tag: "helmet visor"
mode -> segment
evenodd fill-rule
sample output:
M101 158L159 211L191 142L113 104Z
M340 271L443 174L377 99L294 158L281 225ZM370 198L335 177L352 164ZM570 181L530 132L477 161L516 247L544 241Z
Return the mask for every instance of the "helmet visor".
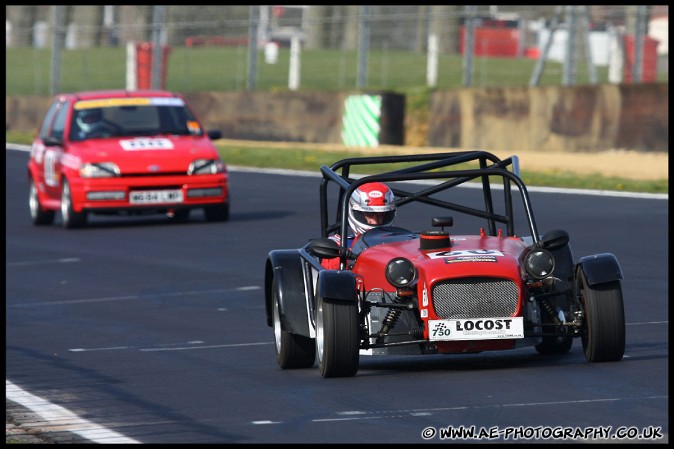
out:
M357 210L353 210L353 215L356 220L361 223L371 226L383 226L388 225L392 223L395 217L396 212L395 210L383 212L365 212Z

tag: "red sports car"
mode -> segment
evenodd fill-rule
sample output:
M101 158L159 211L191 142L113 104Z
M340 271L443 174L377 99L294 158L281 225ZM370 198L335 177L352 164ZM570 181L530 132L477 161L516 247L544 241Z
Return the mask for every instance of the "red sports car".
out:
M32 145L28 169L30 187L29 202L32 221L35 225L53 224L56 213L60 210L63 226L67 228L81 227L86 224L88 214L139 214L162 213L177 221L187 220L191 209L202 208L208 221L226 221L229 217L229 190L227 169L211 140L222 138L220 131L206 131L181 94L163 91L136 91L110 90L60 94L55 97L47 111Z
M354 376L358 371L360 355L459 354L512 349L531 346L542 354L560 354L569 351L575 338L581 340L585 358L590 362L608 362L622 360L625 348L625 327L620 265L612 253L602 253L573 259L567 231L558 229L539 234L526 187L519 176L517 156L502 160L485 151L346 159L321 168L323 178L320 187L321 235L298 249L272 250L265 262L265 306L267 323L274 331L277 364L284 369L317 366L324 377ZM385 183L392 188L398 216L422 229L387 225L369 228L350 247L349 238L331 239L333 233L348 237L349 204L358 188L368 183ZM357 169L386 167L388 171L357 178L352 174ZM468 182L481 189L479 196L454 187ZM339 257L339 269L327 269L322 261ZM456 222L473 233L449 232Z

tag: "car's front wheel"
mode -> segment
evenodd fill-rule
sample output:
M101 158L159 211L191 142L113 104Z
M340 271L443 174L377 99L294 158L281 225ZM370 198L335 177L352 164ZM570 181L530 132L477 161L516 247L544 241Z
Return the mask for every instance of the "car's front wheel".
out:
M316 350L319 368L323 377L346 377L353 376L358 372L359 358L359 332L357 304L343 301L337 302L327 302L319 295L317 302L315 319L316 325Z
M623 297L620 281L614 281L593 286L589 285L587 278L581 269L579 274L578 287L585 318L585 326L582 336L582 344L586 359L591 362L607 362L621 360L624 354L625 346L625 327Z
M43 209L39 201L37 186L32 178L30 181L29 194L29 206L33 225L46 225L54 223L55 211Z
M63 183L61 201L61 209L62 223L65 228L75 228L84 226L86 222L86 212L76 212L73 207L72 200L72 196L69 184L67 180L64 180Z
M275 277L272 282L272 310L274 335L277 358L277 362L281 368L285 369L302 368L308 368L314 365L315 359L315 344L313 339L308 337L291 333L283 329L280 314L280 307L277 281Z

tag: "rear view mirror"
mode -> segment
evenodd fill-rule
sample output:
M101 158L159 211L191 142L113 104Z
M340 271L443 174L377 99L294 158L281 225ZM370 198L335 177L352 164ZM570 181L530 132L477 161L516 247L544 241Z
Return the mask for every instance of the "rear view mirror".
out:
M339 257L341 252L341 248L334 240L327 238L320 238L309 241L308 251L313 255L323 258L332 258Z
M322 258L332 258L339 257L342 253L342 247L333 240L328 238L320 238L309 241L308 252L313 255ZM346 249L345 258L355 260L356 256L348 249Z

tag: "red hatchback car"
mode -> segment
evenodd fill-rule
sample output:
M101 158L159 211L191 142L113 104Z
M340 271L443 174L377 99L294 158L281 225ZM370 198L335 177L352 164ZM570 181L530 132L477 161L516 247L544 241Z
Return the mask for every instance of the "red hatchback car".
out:
M88 214L139 214L164 213L177 222L187 220L191 209L202 208L207 221L226 221L229 217L229 190L227 169L211 140L222 138L220 131L206 132L181 94L163 91L135 91L111 90L60 94L54 98L33 141L28 169L30 187L29 202L32 221L35 225L53 224L56 213L60 210L63 226L67 228L81 227L86 224Z

